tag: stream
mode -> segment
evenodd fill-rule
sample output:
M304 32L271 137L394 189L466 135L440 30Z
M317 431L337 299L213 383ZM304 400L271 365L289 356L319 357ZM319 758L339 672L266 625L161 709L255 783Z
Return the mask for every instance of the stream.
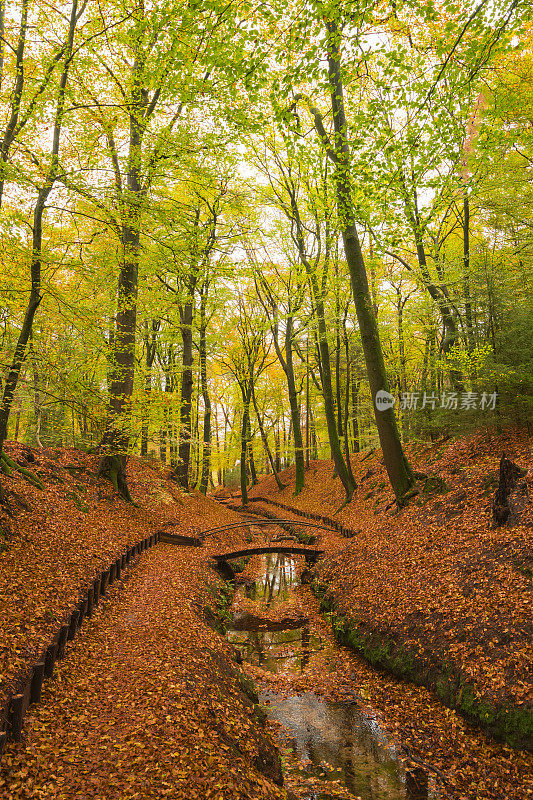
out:
M268 689L258 689L260 701L276 728L279 747L285 758L285 771L298 778L298 796L304 800L326 800L355 797L365 800L437 800L440 794L424 770L415 770L406 774L395 748L368 709L363 713L354 701L329 701L311 691L299 694L276 691L275 686L268 684ZM296 559L280 554L255 556L256 579L237 586L233 606L233 616L226 634L242 660L282 677L296 676L318 667L317 659L336 646L322 640L305 617L294 618L294 614L274 619L276 604L291 602L299 584Z

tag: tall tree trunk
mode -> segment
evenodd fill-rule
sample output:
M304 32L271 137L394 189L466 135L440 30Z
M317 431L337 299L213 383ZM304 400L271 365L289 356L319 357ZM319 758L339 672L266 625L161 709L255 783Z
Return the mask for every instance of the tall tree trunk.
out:
M207 288L206 283L202 288L200 307L200 339L199 346L201 390L204 404L203 437L202 457L201 476L199 486L199 490L204 496L207 492L211 461L211 403L208 389L207 374L207 359L206 336L207 323L206 318Z
M341 32L335 20L327 18L326 23L328 38L328 72L332 113L335 132L334 148L329 147L328 152L335 166L334 177L337 195L337 205L346 259L348 266L369 381L375 416L385 464L393 490L400 504L413 485L414 477L411 468L404 453L392 405L386 407L389 388L376 319L370 294L364 261L356 228L352 194L350 149L347 138L347 125L344 106L341 58ZM319 113L314 111L315 123L322 141L327 141L322 119ZM385 397L386 404L377 405L380 397Z
M346 496L346 502L350 501L356 488L348 472L343 456L338 433L331 373L331 363L330 350L327 335L324 301L324 289L319 283L315 269L307 257L302 223L296 199L295 191L289 188L292 216L295 227L296 241L300 259L305 268L312 290L314 315L317 321L317 338L322 389L331 453L336 473L342 482Z
M251 384L241 385L241 390L243 398L243 410L241 430L241 450L240 473L241 501L243 506L247 505L248 501L247 480L246 468L247 464L248 446L248 433L250 425L249 420L249 410L251 391Z
M280 480L274 459L268 443L268 438L265 431L257 403L254 386L252 388L252 399L260 432L260 433L268 463L271 468L279 490L281 491L285 486Z
M38 193L33 216L32 253L30 268L31 288L25 314L4 388L0 409L0 458L7 435L7 426L15 392L26 353L35 315L41 301L42 230L43 216L47 200L56 181L59 169L59 147L65 107L65 94L72 55L77 19L78 5L77 0L72 1L68 35L62 71L59 82L53 131L50 164L42 187ZM23 49L20 55L17 51L17 69L23 70L22 62L19 65L19 56L23 58L26 23L24 16L27 12L27 2L23 7L23 19L21 23L21 37L18 45ZM16 80L18 86L19 75Z
M280 473L281 469L281 461L280 444L279 421L278 417L274 426L274 432L275 454L275 471Z
M141 428L141 456L147 456L148 450L149 425L152 383L152 368L156 353L156 339L160 324L159 319L153 319L151 325L151 332L148 331L148 325L145 321L145 366L146 370L145 377L144 397L143 408L143 416Z
M141 9L134 33L136 51L131 70L131 92L129 104L129 133L126 182L122 205L124 212L121 233L122 259L119 275L117 295L117 309L113 347L113 377L110 388L108 424L100 445L102 454L97 473L111 480L117 492L126 499L131 501L125 470L131 434L131 402L134 384L138 283L142 208L144 193L141 181L141 171L143 140L146 124L145 114L147 103L147 94L144 87L145 75L145 59L142 42L144 23L144 9Z
M463 287L465 311L466 335L468 351L472 353L475 345L472 306L470 283L470 212L469 199L466 188L463 203Z
M253 442L251 430L251 424L250 415L248 411L248 429L247 433L248 449L247 448L248 456L248 461L252 486L257 485L258 479L255 465L255 461L253 449Z
M193 296L194 286L181 311L181 332L183 349L182 354L182 365L180 411L179 457L176 469L176 475L179 483L185 491L189 491L189 473L192 432L192 410L193 376L192 366L194 362L193 351Z
M305 455L306 463L306 469L309 470L310 454L310 431L309 427L310 423L310 395L309 372L309 341L307 338L306 357L306 451Z

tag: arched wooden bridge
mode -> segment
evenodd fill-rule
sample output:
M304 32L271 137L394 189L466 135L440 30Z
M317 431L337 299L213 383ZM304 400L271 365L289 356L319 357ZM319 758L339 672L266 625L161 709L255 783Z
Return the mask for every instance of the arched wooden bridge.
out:
M307 567L315 564L318 558L324 555L324 551L319 549L295 545L280 544L276 545L269 545L248 547L238 550L212 555L217 567L226 577L233 578L234 574L229 561L241 558L247 556L274 553L289 555L304 555Z
M253 519L237 523L230 524L202 531L199 535L203 541L207 537L222 532L241 527L261 527L267 525L279 526L285 524L291 524L298 527L309 527L327 531L331 533L332 531L331 527L307 521L290 519L268 519L258 518L257 520Z

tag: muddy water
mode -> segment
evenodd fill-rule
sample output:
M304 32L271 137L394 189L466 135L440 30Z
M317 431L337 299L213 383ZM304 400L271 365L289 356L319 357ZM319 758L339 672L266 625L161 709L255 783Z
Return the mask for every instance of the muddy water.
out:
M304 800L329 800L335 798L359 797L363 800L438 800L438 792L424 773L405 773L394 747L371 714L362 713L353 702L331 702L309 691L301 695L279 694L270 688L260 693L260 699L272 721L277 723L279 745L285 756L286 769L298 774L298 797ZM314 634L306 618L269 621L264 616L275 604L289 600L298 583L296 561L286 556L270 554L262 557L261 573L256 580L240 588L237 594L253 602L254 610L250 612L250 602L246 603L247 612L235 612L227 636L245 661L277 674L298 675L313 667L313 659L331 645L323 642Z

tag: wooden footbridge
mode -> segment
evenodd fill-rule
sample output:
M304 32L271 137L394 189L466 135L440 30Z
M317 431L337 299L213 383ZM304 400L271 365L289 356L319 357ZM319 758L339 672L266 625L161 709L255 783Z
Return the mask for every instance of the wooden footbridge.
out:
M284 544L279 544L273 545L265 545L253 546L223 553L212 555L218 569L227 577L232 578L234 574L230 564L228 562L242 557L274 553L288 555L299 556L304 555L306 562L306 566L310 567L324 554L324 550L303 546Z
M307 521L290 519L269 519L259 518L257 519L250 519L242 522L225 525L203 531L199 535L203 542L206 538L215 534L242 527L261 527L270 525L275 526L292 525L296 527L308 527L327 531L331 533L332 531L331 527Z

